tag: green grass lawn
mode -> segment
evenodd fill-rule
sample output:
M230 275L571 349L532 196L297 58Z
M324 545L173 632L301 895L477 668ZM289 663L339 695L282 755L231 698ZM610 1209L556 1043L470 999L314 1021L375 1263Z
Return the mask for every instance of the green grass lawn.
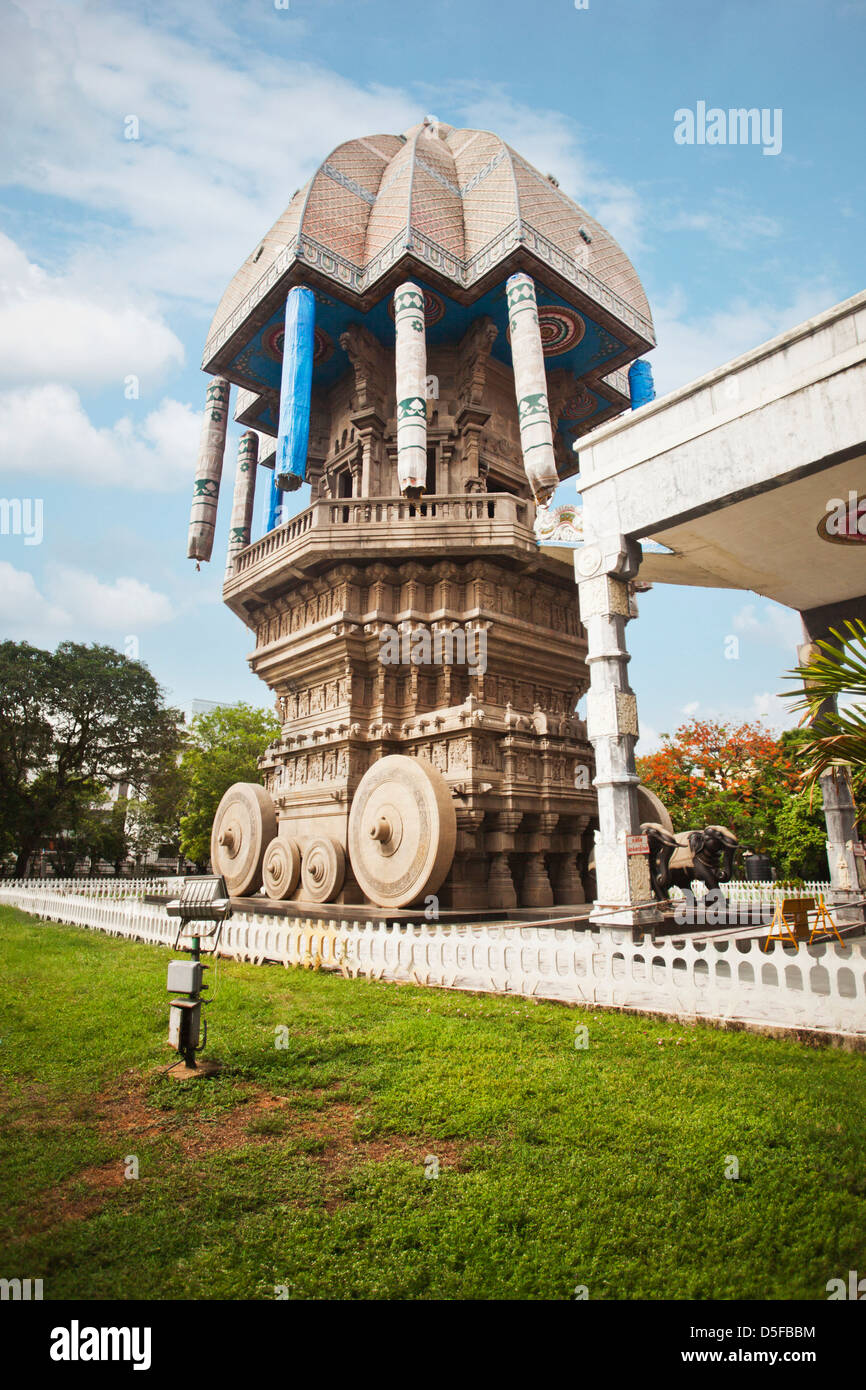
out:
M218 1078L179 1084L163 1074L175 1057L167 1046L166 950L49 923L0 907L0 1076L3 1100L1 1275L43 1279L47 1298L273 1298L279 1285L293 1298L572 1298L581 1284L592 1299L826 1298L826 1280L866 1266L866 1057L782 1040L511 998L476 996L375 983L308 971L218 963L207 1053L225 1064ZM730 1154L739 1161L739 1180L724 1177ZM575 1028L588 1028L588 1048L575 1048ZM130 1155L138 1156L138 1179L123 1176ZM288 1029L288 1048L274 1046L281 1025Z

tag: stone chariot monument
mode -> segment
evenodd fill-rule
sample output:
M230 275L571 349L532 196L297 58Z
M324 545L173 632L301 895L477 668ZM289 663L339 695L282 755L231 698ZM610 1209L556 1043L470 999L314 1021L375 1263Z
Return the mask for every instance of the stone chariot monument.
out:
M443 910L543 908L584 902L595 807L593 754L575 707L590 682L574 577L538 544L553 532L549 504L559 481L576 472L575 439L630 404L624 368L655 342L648 304L634 269L607 231L494 134L426 122L401 135L370 135L334 149L240 268L219 304L203 354L208 386L187 553L199 562L211 557L232 384L237 388L234 418L247 429L240 440L223 598L255 637L249 664L274 693L283 728L261 761L262 785L238 784L225 793L213 824L212 862L236 898L259 892L286 904L363 904L390 910L415 908L435 893ZM257 477L266 484L264 534L250 539ZM291 494L308 484L309 504L289 514Z

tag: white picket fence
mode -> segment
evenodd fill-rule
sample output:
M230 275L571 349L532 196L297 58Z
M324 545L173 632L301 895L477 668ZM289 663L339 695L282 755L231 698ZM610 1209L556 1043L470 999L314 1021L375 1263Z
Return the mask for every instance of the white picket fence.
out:
M92 878L78 877L62 879L48 878L43 879L27 878L0 880L0 886L17 891L47 891L57 894L74 894L101 899L114 900L124 898L142 899L148 893L166 893L178 895L185 881L184 877L153 877L133 879L115 878Z
M776 896L792 899L800 899L806 897L813 897L817 900L820 894L829 894L831 887L830 881L805 881L802 887L785 887L775 881L748 881L738 880L722 884L720 891L731 903L773 902ZM704 884L694 881L691 886L693 894L697 897L703 896L706 890ZM673 899L681 899L683 894L681 889L675 887L670 890L669 896Z
M866 1040L866 944L862 940L794 946L773 941L765 952L758 937L711 941L667 938L633 941L630 932L487 923L459 926L428 923L411 926L386 921L352 921L349 910L328 920L290 919L261 914L237 914L223 925L219 954L236 960L338 970L345 975L478 992L508 993L569 1003L633 1009L682 1017L785 1028ZM48 889L31 880L26 887L0 882L0 901L47 919L82 926L161 945L173 945L178 926L162 905Z

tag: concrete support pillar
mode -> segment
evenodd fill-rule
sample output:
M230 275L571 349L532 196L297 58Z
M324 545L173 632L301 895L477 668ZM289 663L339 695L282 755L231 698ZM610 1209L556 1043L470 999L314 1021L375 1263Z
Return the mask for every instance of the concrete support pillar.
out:
M211 559L224 457L227 424L229 409L230 383L221 377L215 377L207 386L205 410L202 424L189 526L187 556L198 561Z
M506 290L509 319L509 328L524 468L537 504L544 505L554 493L560 478L556 470L544 359L534 282L529 276L521 272L508 278Z
M854 850L860 843L850 776L847 769L839 768L835 777L830 772L820 779L827 836L827 852L833 901L841 906L855 899L861 899L866 891L866 861Z
M631 614L628 580L636 574L640 561L640 547L620 535L591 541L575 552L581 620L587 630L590 688L587 697L587 733L595 752L599 821L595 847L597 899L590 919L602 925L644 928L661 920L658 908L640 906L652 901L648 856L628 853L628 837L639 833L634 745L638 736L636 699L628 684L627 670L629 657L625 641L625 626Z
M827 836L827 851L832 903L843 912L839 919L843 921L852 914L844 912L845 907L866 893L866 862L856 851L860 844L850 776L846 768L839 767L834 774L830 771L820 779ZM819 651L815 644L819 640L832 640L831 629L843 631L845 618L866 617L866 599L858 599L801 613L806 643L798 648L799 663L803 664Z
M240 438L227 555L226 577L230 577L234 570L235 559L238 553L250 544L258 455L258 436L252 431L248 431Z
M394 306L396 337L395 363L396 376L398 479L401 494L412 497L420 496L426 488L427 466L426 343L424 293L413 282L406 282L394 294Z

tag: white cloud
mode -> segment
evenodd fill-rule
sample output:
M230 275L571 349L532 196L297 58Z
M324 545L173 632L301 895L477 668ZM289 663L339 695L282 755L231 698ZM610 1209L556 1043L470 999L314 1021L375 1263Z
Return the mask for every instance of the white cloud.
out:
M751 706L743 710L743 717L750 721L761 721L776 731L797 726L799 716L792 712L784 699L772 692L765 691L753 694Z
M70 200L92 210L105 224L80 247L70 266L76 280L104 286L134 286L214 303L234 268L249 254L254 240L281 212L331 147L362 132L402 130L424 115L416 103L400 90L376 83L360 84L314 64L281 61L225 32L211 6L204 11L193 42L159 26L159 18L98 4L80 8L52 1L15 9L0 59L0 117L17 138L7 141L6 181ZM129 115L139 120L139 139L124 139L124 122ZM286 17L276 13L272 19L285 33Z
M441 104L440 117L498 131L542 171L556 174L564 191L584 204L632 253L639 246L644 215L638 194L586 152L587 133L562 113L516 102L497 84L456 82L417 95L395 86L352 80L314 63L271 58L265 23L258 23L256 49L225 30L209 6L207 24L191 42L150 18L98 4L78 9L51 0L19 10L0 61L0 117L16 134L6 157L8 182L83 204L104 224L72 257L69 270L80 284L132 287L214 303L235 269L332 147L361 133L400 132L424 117L426 100ZM124 139L124 121L131 115L139 121L138 139ZM287 16L276 15L282 39Z
M561 112L525 105L512 99L502 87L479 83L473 88L459 83L453 88L456 106L467 126L495 131L543 173L551 173L557 178L563 191L583 206L632 254L641 246L644 213L637 190L612 176L585 151L582 128Z
M692 701L682 707L682 713L689 718L697 714L700 705L700 701Z
M746 604L734 616L732 622L734 630L763 647L771 646L784 648L790 655L792 665L796 663L796 649L804 640L800 616L792 610L767 601L759 614L755 604Z
M4 637L25 637L32 642L53 644L60 640L89 640L108 635L119 644L126 633L135 633L170 621L176 614L168 596L152 590L148 584L131 577L121 577L108 584L93 575L71 566L48 566L43 589L38 588L34 576L0 560L0 627Z
M658 225L665 231L701 233L713 243L728 250L741 250L758 240L776 239L781 233L782 227L778 219L754 209L741 191L735 188L719 188L703 208L694 208L694 193L685 193L685 204L677 205L665 199L657 210Z
M93 426L76 391L64 385L50 384L0 393L0 470L30 477L57 477L80 480L86 484L165 492L189 484L196 456L201 417L188 406L167 398L138 425L127 415L105 429Z
M152 590L148 584L131 577L120 577L112 583L104 583L91 574L73 567L59 566L49 571L49 591L57 601L61 600L76 621L109 631L122 629L126 631L153 627L169 621L174 615L173 606L168 596Z
M642 757L658 750L662 745L661 735L655 728L640 721L640 732L635 751L637 757Z
M18 570L8 562L0 561L0 629L5 637L26 637L30 640L37 640L36 634L40 634L44 631L60 631L69 621L69 615L65 609L53 603L40 593L33 576L29 573Z
M97 384L114 381L121 391L125 375L133 373L143 380L158 378L167 368L181 366L184 358L183 345L158 314L131 303L118 302L116 295L102 301L83 292L67 277L53 277L31 261L12 240L0 233L0 375L9 384L61 379L74 384Z
M653 315L658 345L651 358L657 393L662 395L694 380L822 311L838 297L826 283L817 281L802 288L783 305L757 300L735 299L725 308L704 315L690 312L685 294L678 288L665 295L659 295L653 302Z

